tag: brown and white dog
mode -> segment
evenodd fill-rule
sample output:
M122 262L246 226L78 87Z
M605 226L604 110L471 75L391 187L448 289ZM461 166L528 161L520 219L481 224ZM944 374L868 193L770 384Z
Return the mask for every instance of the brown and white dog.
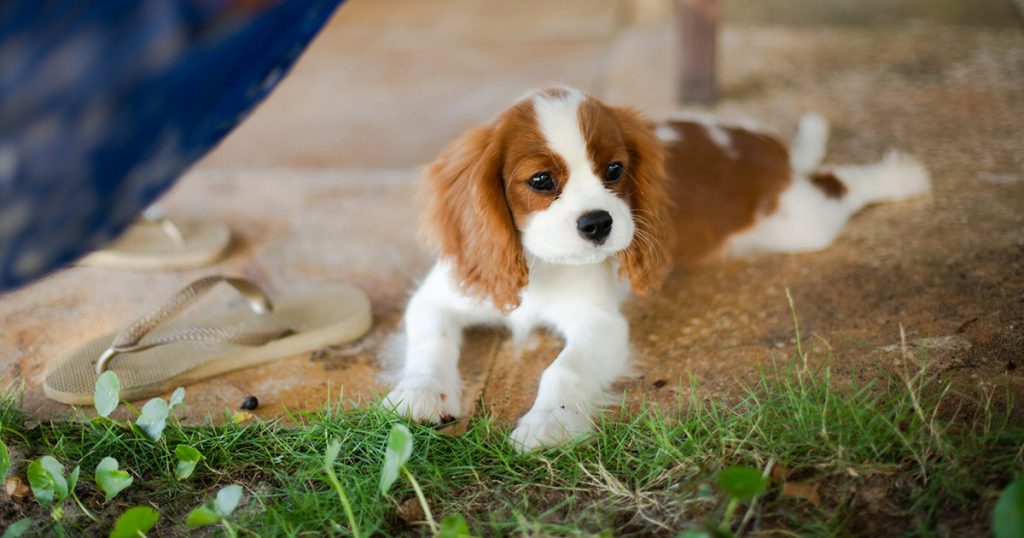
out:
M406 351L400 378L384 403L413 420L437 422L460 414L461 382L457 366L463 329L476 324L505 325L520 339L540 325L562 334L566 345L541 378L536 402L512 433L512 442L522 450L558 443L593 429L592 418L610 384L627 370L629 327L619 308L630 289L640 294L657 287L672 266L690 264L718 254L813 251L829 246L852 214L872 202L899 200L926 193L931 185L926 170L911 158L894 153L875 165L821 167L828 128L821 116L805 115L790 151L774 137L756 129L691 119L652 123L633 110L610 106L570 88L557 88L532 93L511 106L489 124L470 130L449 146L426 171L427 195L426 230L439 251L439 259L408 305L405 317Z

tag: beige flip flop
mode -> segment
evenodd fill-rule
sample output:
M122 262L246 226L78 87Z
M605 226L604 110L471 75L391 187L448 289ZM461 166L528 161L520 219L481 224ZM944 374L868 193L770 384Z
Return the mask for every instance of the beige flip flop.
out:
M173 220L160 216L156 218L144 217L138 221L111 244L102 250L94 252L78 261L78 265L94 267L136 270L182 270L209 266L221 258L227 251L231 241L231 231L224 223L185 219Z
M232 371L358 339L368 331L372 322L371 304L364 292L351 285L330 285L303 292L284 294L272 301L254 282L238 277L210 276L195 281L174 295L158 309L140 318L118 333L112 333L92 341L52 364L45 375L44 390L47 397L68 404L91 405L97 379L106 369L116 372L120 380L122 400L135 400L163 393L175 388ZM241 294L248 304L176 321L168 321L220 282L228 283Z

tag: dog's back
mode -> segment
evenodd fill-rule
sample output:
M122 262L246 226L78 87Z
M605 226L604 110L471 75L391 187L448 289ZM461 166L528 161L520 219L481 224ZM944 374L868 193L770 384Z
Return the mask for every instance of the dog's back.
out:
M869 203L899 200L929 192L930 182L925 168L911 158L892 151L882 162L869 165L822 167L829 127L820 115L808 114L801 120L799 130L789 150L773 133L755 126L721 123L702 117L667 120L657 125L656 133L666 148L666 169L671 181L675 228L674 251L678 266L689 266L713 256L762 252L793 252L819 250L829 245L840 232L848 217Z

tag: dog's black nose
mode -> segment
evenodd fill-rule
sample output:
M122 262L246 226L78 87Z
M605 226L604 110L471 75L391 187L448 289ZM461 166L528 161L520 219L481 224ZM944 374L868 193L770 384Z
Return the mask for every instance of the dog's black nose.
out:
M585 238L599 245L603 243L610 233L612 228L613 220L610 214L606 211L602 210L588 212L582 215L577 221L577 227L581 235Z

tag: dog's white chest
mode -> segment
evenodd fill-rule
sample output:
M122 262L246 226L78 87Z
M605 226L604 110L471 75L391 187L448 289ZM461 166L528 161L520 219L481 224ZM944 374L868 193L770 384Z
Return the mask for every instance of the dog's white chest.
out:
M521 305L505 317L505 323L516 338L523 338L538 326L546 326L557 330L574 319L599 310L611 309L616 310L628 292L628 287L617 281L611 262L582 265L549 265L536 262L531 265L530 280L523 293Z

